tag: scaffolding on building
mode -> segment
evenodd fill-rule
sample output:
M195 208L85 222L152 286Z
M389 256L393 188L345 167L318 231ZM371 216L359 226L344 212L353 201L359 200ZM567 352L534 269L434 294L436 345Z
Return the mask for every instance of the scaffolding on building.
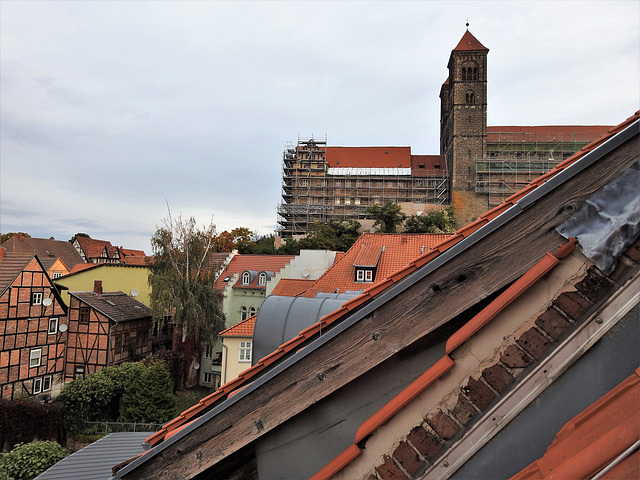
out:
M417 177L411 176L411 169L382 169L378 168L338 169L330 169L326 161L327 136L323 137L299 138L295 146L290 144L286 146L283 155L282 203L278 207L278 231L281 236L286 237L305 235L313 223L347 219L360 220L366 218L366 209L373 204L383 204L390 201L400 204L446 204L448 200L448 179L444 171L436 171Z
M476 184L475 189L477 193L483 193L488 195L488 205L496 205L504 201L508 197L524 188L533 180L546 173L558 164L592 141L594 134L585 132L573 133L551 132L492 132L487 134L486 155L483 159L476 159Z

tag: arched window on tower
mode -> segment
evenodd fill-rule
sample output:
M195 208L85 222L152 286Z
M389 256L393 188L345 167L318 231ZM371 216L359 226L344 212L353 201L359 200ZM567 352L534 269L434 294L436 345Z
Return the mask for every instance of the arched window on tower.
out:
M475 99L474 92L470 92L472 91L465 93L465 103L468 104L473 104L475 103Z
M479 68L475 67L473 69L473 78L471 79L475 80L478 80L478 69Z
M466 81L467 79L467 69L468 68L464 67L462 69L462 81Z

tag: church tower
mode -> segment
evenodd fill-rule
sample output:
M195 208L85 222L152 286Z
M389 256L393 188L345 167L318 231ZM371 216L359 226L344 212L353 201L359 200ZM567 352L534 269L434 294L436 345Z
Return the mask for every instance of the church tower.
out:
M486 151L487 95L487 57L489 50L480 43L467 29L459 43L451 53L448 65L449 77L442 86L440 95L441 101L441 122L440 153L445 156L450 179L450 192L463 191L475 191L475 161L483 159Z

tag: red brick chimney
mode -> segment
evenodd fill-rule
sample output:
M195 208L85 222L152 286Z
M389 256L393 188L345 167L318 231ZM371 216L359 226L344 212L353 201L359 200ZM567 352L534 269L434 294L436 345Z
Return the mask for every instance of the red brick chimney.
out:
M0 259L4 258L5 254L5 249L4 247L0 247Z
M102 294L103 291L102 286L102 281L100 280L95 280L94 283L94 293L98 294L98 295Z

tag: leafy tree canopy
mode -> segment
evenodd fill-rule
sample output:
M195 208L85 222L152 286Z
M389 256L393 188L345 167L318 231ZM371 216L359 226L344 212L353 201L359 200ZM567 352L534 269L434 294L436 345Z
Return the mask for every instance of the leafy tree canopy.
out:
M250 253L251 247L255 244L254 239L256 237L256 233L245 227L238 227L233 229L230 233L234 243L240 254L246 253Z
M32 237L28 234L23 232L8 232L10 233L1 234L0 237L0 243L3 243L12 237L16 235L21 235L26 238L30 238Z
M37 441L39 442L23 443L17 444L10 452L0 457L0 479L29 480L33 479L50 467L67 456L71 453L56 442L46 441Z
M346 251L353 245L360 235L358 231L361 225L358 221L351 219L333 220L327 223L321 222L317 222L312 225L307 236L299 241L300 248L305 249L321 249L341 251Z
M446 209L435 211L420 215L413 215L407 218L404 224L406 233L455 233L455 223L453 209L454 208L450 207Z
M181 216L173 218L169 210L169 215L155 232L151 240L151 244L154 255L154 261L150 266L149 284L151 288L151 307L155 322L161 323L166 315L172 315L177 334L184 340L188 337L198 338L202 335L213 336L225 327L220 299L213 289L215 279L209 267L209 255L214 252L215 227L212 223L199 229L193 217L183 221Z
M64 407L65 424L70 431L79 431L83 426L85 421L128 421L161 423L173 417L175 413L175 401L172 395L172 384L168 369L163 362L151 358L141 362L126 363L116 366L106 367L99 372L66 384L58 398Z
M369 206L366 210L366 214L370 216L375 220L374 227L378 227L378 231L384 233L396 233L397 226L400 226L407 216L402 211L401 207L392 201L388 201L385 205L381 206L377 204Z

